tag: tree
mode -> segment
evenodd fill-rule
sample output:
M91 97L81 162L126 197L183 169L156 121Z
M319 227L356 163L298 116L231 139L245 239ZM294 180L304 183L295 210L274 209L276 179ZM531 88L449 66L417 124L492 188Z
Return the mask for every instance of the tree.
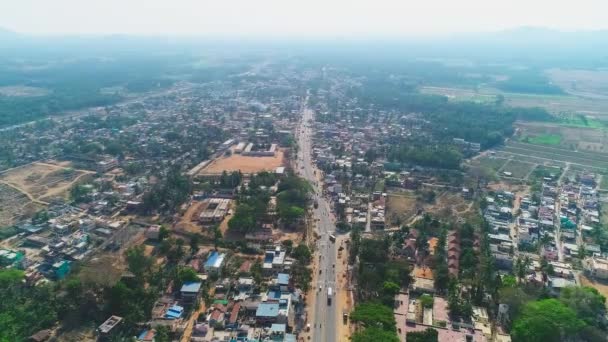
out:
M159 230L159 235L158 237L159 241L163 241L165 239L169 237L170 233L170 231L163 225L162 224Z
M367 327L375 327L394 332L396 324L392 308L381 304L370 302L366 303L358 304L350 315L351 321L360 323Z
M571 286L563 289L560 293L559 300L573 310L579 318L589 325L598 326L603 326L604 318L606 311L605 303L606 299L604 296L599 293L597 289L585 286Z
M295 259L304 264L309 264L312 258L312 254L310 250L307 245L301 243L293 250L292 254Z
M409 342L438 342L438 331L432 328L427 328L426 330L422 331L418 331L408 332L406 335L406 340Z
M178 285L180 285L186 282L190 282L197 281L199 280L198 275L196 271L190 267L180 267L177 272L177 279Z
M142 280L147 272L149 271L154 261L149 257L145 255L145 249L143 245L140 245L129 248L125 253L129 271L134 274L137 280Z
M368 327L364 329L354 333L351 339L352 342L368 342L372 341L381 342L399 342L400 340L395 331L387 331L380 328L374 327Z
M400 289L399 285L393 282L389 281L385 281L382 286L382 290L384 294L392 299L395 295L399 293Z
M200 236L198 233L196 233L192 235L190 239L190 245L189 243L191 254L195 254L199 250Z
M511 334L515 342L520 341L538 341L540 342L565 340L574 336L586 326L585 322L579 319L574 311L558 300L554 299L545 299L543 300L530 302L525 305L521 313L514 322Z

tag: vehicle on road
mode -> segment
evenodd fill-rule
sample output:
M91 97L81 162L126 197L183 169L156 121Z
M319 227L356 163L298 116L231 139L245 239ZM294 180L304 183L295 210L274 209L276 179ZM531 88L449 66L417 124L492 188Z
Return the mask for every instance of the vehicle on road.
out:
M330 287L328 287L327 294L327 305L331 305L332 299L332 288Z
M331 242L335 242L336 240L336 236L332 234L331 235L330 233L329 238Z

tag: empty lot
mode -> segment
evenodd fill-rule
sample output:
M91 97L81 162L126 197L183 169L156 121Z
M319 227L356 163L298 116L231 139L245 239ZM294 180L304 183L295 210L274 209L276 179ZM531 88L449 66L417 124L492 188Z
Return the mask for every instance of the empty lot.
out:
M207 166L200 171L200 175L211 175L220 174L224 171L230 172L233 171L241 171L242 173L249 174L264 171L274 171L276 168L284 165L284 152L281 148L274 157L269 157L245 156L238 154L233 154L229 156L222 156L214 160Z
M0 174L0 182L19 191L32 201L41 204L46 204L48 200L54 197L61 197L66 198L72 185L78 181L83 177L93 174L94 172L83 170L76 170L69 167L69 164L55 164L36 162L8 170Z

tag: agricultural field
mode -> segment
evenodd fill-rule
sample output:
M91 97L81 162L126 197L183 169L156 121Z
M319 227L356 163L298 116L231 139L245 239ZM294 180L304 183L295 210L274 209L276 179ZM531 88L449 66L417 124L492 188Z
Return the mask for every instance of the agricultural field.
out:
M553 134L542 134L544 135L540 135L531 137L526 137L522 140L529 143L538 145L542 145L559 146L561 141L561 135Z
M574 151L575 150L585 152L605 153L608 154L608 130L600 129L596 129L589 127L565 125L561 124L530 122L518 122L516 125L517 129L515 137L521 142L535 144L552 146ZM580 116L575 116L578 120L582 120ZM588 124L592 121L585 119Z
M592 98L603 99L608 99L608 70L591 70L569 69L556 69L547 70L547 74L552 82L571 94Z
M447 97L451 101L469 101L479 103L495 103L497 100L497 94L485 93L481 93L473 89L460 88L442 87L437 87L427 86L419 88L421 92L427 94L442 95Z
M538 159L540 164L548 163L552 164L559 163L569 163L575 166L592 169L604 169L608 168L608 154L568 150L561 148L537 145L509 141L500 151L512 155L522 161L521 157Z
M608 96L605 98L591 98L569 94L561 95L544 95L534 94L512 93L506 92L490 87L467 88L451 87L435 87L428 86L419 88L422 93L447 96L450 101L471 101L481 103L494 103L498 98L498 94L504 96L504 104L517 107L541 107L556 115L569 114L575 113L593 116L599 119L604 119L608 120Z
M64 163L59 165L53 164L36 162L12 169L6 171L0 174L0 182L17 190L24 194L30 201L43 205L48 204L49 200L55 197L67 198L69 191L73 185L87 175L92 175L94 172L83 170L78 170L71 168L69 164Z
M229 172L234 171L240 171L245 174L257 173L263 171L273 171L278 167L285 165L284 154L284 150L278 148L276 155L272 157L268 156L245 156L233 153L229 156L221 156L214 160L208 165L200 171L199 175L218 175L225 171Z

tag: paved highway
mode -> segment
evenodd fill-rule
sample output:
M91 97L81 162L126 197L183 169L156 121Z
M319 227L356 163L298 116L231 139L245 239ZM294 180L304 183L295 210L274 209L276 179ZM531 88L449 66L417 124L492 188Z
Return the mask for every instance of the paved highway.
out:
M320 238L317 242L317 248L314 255L318 262L317 280L314 286L316 293L313 311L313 319L311 323L312 341L331 342L336 341L337 333L336 284L336 271L337 253L335 243L330 240L330 235L335 233L335 226L332 216L329 202L323 195L321 182L317 180L318 171L313 164L311 151L312 126L309 122L315 119L313 111L305 106L302 110L302 120L298 129L297 138L299 146L298 158L296 166L300 176L305 178L314 188L314 200L318 203L318 207L313 209L313 219L316 223L316 227ZM328 288L332 288L331 305L328 300Z

